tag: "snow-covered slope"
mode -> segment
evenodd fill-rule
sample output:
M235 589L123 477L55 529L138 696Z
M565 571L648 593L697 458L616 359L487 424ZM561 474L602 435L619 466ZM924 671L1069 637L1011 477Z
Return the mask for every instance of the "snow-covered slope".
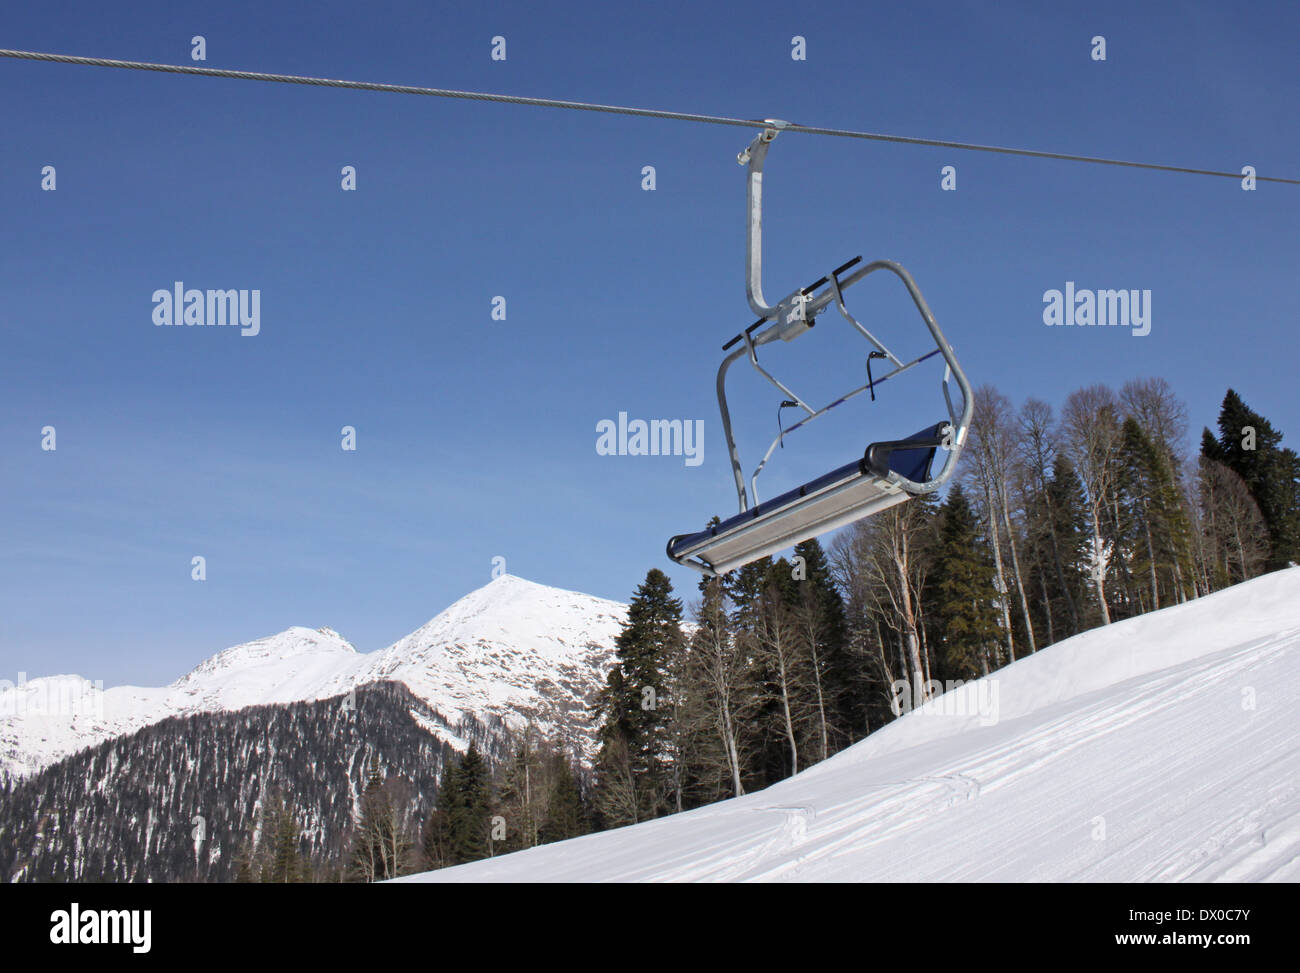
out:
M916 710L829 761L759 793L671 817L407 879L416 881L959 880L1057 881L1300 880L1300 569L1295 567L1189 603L1074 637Z
M618 603L537 584L505 574L464 597L415 632L386 649L362 655L333 630L297 628L222 651L167 687L120 687L102 690L78 676L41 677L0 692L0 770L22 777L82 748L176 715L327 698L377 680L401 681L453 723L464 715L506 718L517 726L532 718L546 732L565 731L576 745L591 746L577 716L590 692L602 682L626 608Z

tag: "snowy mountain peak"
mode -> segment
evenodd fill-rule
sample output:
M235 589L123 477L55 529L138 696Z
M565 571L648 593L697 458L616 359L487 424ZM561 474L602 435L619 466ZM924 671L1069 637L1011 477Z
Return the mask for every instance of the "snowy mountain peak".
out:
M421 657L425 650L441 645L470 645L486 641L509 641L529 645L536 649L569 649L584 645L594 637L603 638L611 621L622 619L626 607L619 603L543 585L512 575L504 574L458 600L419 629L386 651L391 654ZM594 630L591 625L593 612L600 622Z
M575 748L589 755L593 745L585 712L591 693L603 682L626 611L624 604L543 585L515 576L503 575L464 596L407 637L373 656L366 680L398 679L453 721L464 715L499 717L518 729L530 721L545 733L562 733Z
M179 687L224 670L241 669L310 654L356 654L355 648L339 634L328 628L316 629L294 626L280 633L228 648L206 660L171 685Z

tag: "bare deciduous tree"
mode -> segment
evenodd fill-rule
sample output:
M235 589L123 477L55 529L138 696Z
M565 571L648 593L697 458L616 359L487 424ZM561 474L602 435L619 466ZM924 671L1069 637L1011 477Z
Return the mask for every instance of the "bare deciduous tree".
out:
M874 604L874 613L899 635L899 668L911 681L913 686L925 686L928 680L926 662L922 659L919 614L920 592L926 566L919 553L925 546L924 534L928 524L928 512L921 502L914 500L891 508L855 525L837 545L835 557L838 574L854 573L863 587L863 596Z
M1017 473L1018 451L1011 402L994 387L986 385L976 390L969 449L975 461L973 469L993 551L995 568L1000 594L1000 614L1006 635L1008 652L1011 660L1016 658L1010 614L1010 589L1003 563L1004 544L1011 563L1011 583L1015 585L1030 652L1036 649L1033 627L1017 550L1015 530L1012 523L1010 497L1012 479Z
M827 698L822 673L823 660L819 657L819 648L825 636L826 621L824 609L810 584L800 585L800 600L794 611L794 620L798 636L808 659L813 690L817 740L819 744L819 760L824 760L830 754L830 731L828 715L829 702Z
M1113 391L1105 385L1095 385L1073 392L1067 399L1061 416L1061 430L1065 448L1083 483L1090 529L1092 533L1091 574L1103 622L1108 625L1111 620L1105 585L1111 550L1102 528L1103 515L1112 499L1120 434L1117 402Z
M715 772L729 781L732 796L744 794L742 779L742 733L752 705L750 666L742 645L732 632L720 583L713 578L708 583L704 597L693 611L697 627L691 640L686 677L691 688L688 703L688 719L702 730L705 737L715 742L716 746L701 746L696 756L697 765L706 772Z
M772 674L771 695L779 708L781 731L786 739L793 773L798 773L800 756L798 727L804 720L804 707L807 696L807 666L795 617L778 587L771 585L763 592L754 633L756 659Z
M1131 380L1122 387L1119 399L1125 413L1134 417L1154 442L1162 448L1173 470L1177 471L1180 466L1179 460L1188 426L1187 409L1164 378L1149 377Z
M1199 465L1199 502L1204 543L1219 585L1236 583L1256 576L1262 572L1270 550L1269 538L1263 517L1246 484L1237 473L1221 463L1202 456Z
M361 881L373 882L397 877L410 871L415 844L412 838L414 825L411 817L414 807L408 783L401 777L391 777L381 783L369 785L361 796L359 816L353 836L354 842L351 864L354 875Z
M1060 540L1057 534L1056 518L1051 491L1048 487L1048 471L1052 468L1057 452L1053 431L1055 423L1051 406L1047 403L1031 397L1024 402L1019 415L1019 444L1028 474L1029 481L1044 514L1042 527L1045 535L1042 539L1046 544L1056 579L1065 601L1072 632L1080 629L1078 610L1070 586L1066 579ZM1050 605L1045 603L1044 608L1049 629L1052 621ZM1044 598L1046 603L1045 578L1044 587ZM1050 630L1049 641L1054 641Z

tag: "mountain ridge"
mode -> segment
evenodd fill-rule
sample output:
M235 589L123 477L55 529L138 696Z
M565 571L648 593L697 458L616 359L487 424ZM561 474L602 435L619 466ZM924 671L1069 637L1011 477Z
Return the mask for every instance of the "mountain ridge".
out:
M23 779L77 751L177 715L235 711L249 706L284 704L327 699L379 681L402 681L414 695L450 717L499 717L516 724L533 721L545 732L559 735L583 756L590 756L592 733L576 716L604 675L626 609L622 604L504 574L459 599L410 634L381 649L363 654L334 629L297 626L219 651L164 687L121 686L104 689L76 674L39 677L0 692L0 773Z

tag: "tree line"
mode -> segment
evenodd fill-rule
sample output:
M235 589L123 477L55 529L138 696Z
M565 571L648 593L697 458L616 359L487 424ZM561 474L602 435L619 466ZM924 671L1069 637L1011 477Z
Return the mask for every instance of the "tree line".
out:
M432 810L422 817L408 776L394 770L387 773L377 758L370 758L352 827L342 844L345 850L341 858L312 858L305 850L301 816L280 791L269 795L238 851L237 882L373 882L474 861L588 833L597 826L590 802L591 778L571 752L530 727L510 737L503 755L494 758L471 740L463 752L445 758Z
M702 580L688 618L665 573L652 569L633 596L612 669L593 709L600 742L591 801L598 828L633 823L765 787L847 747L952 683L985 675L1027 654L1088 629L1186 601L1300 560L1300 461L1271 423L1228 390L1214 432L1205 428L1197 454L1187 452L1188 411L1165 380L1151 377L1128 382L1118 391L1099 384L1070 393L1058 415L1047 402L1031 397L1017 408L991 385L978 390L963 472L942 500L921 496L846 528L827 551L815 539L797 545L790 559L762 559L719 579Z

